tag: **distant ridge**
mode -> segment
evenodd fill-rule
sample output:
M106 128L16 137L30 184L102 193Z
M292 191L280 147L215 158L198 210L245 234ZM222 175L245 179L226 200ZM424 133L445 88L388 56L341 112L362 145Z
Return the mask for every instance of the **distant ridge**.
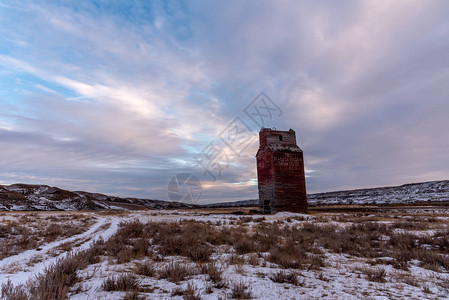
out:
M374 204L378 205L422 203L433 202L449 202L449 179L442 181L435 181L419 183L413 183L395 186L338 191L312 194L308 194L308 203L313 206L328 205L361 205ZM258 205L257 199L232 202L215 203L204 205L208 207L249 207Z
M0 185L0 211L26 211L81 210L128 209L172 209L193 208L248 207L258 206L258 200L256 199L217 203L202 205L197 205L151 199L125 198L81 191L69 191L45 185L14 184L10 185ZM395 205L417 203L442 202L449 202L449 180L418 183L413 183L396 186L362 189L339 191L311 194L308 195L308 201L310 206L333 205L367 205L371 204L382 205Z
M0 211L38 211L42 210L46 211L57 210L91 210L114 209L168 209L191 208L198 206L183 203L158 200L131 198L123 198L96 193L92 193L81 191L69 191L58 188L45 185L12 184L7 186L0 184Z

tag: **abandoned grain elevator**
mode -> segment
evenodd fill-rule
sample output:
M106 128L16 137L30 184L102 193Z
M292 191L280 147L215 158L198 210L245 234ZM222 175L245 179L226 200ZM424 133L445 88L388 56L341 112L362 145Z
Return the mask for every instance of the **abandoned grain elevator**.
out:
M300 212L307 212L308 207L305 180L303 152L297 145L295 131L291 129L288 131L279 131L266 128L262 128L259 134L259 139L260 145L256 155L260 210L264 213L273 213L281 211Z

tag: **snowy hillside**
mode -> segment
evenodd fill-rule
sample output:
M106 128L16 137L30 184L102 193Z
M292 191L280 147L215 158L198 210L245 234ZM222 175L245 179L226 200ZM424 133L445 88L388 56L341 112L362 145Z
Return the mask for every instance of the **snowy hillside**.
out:
M435 182L415 183L392 187L386 187L332 192L313 194L308 195L308 201L310 205L351 204L356 204L360 205L365 204L405 204L412 203L435 202L440 202L449 201L449 181L433 181Z
M94 193L78 191L73 192L53 187L42 185L13 184L8 186L0 186L0 211L48 210L89 210L112 209L143 209L147 208L154 209L172 209L192 207L191 205L181 203L156 200L131 198L123 198Z

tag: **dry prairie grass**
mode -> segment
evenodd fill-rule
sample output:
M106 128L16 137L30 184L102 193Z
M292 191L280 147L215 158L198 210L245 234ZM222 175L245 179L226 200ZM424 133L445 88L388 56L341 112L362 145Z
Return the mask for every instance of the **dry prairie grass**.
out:
M139 275L142 275L148 277L154 277L156 274L156 269L154 265L151 261L147 260L145 262L137 264L135 269L135 273Z
M196 270L189 265L185 263L177 262L170 262L170 263L166 265L160 270L158 275L160 279L166 279L172 282L176 283L184 280L188 277L196 272Z
M106 291L137 291L139 287L140 283L136 276L132 274L126 273L125 274L121 274L116 276L111 276L105 279L102 284L102 289Z
M331 280L323 268L330 265L326 262L328 253L344 254L360 261L367 261L372 266L359 269L362 277L372 282L381 283L394 276L390 270L386 272L385 265L390 265L406 274L409 267L414 264L436 272L449 272L449 230L430 231L426 234L416 232L428 230L441 221L427 216L411 221L404 218L387 223L378 223L369 215L358 215L359 221L345 224L329 223L330 217L312 221L307 218L293 218L269 222L260 218L248 217L236 218L230 222L215 223L189 220L169 222L153 222L143 223L137 220L121 223L116 233L106 242L98 241L89 250L76 255L76 263L71 256L54 266L38 277L31 287L5 285L2 289L2 297L8 300L19 298L24 294L36 293L44 299L64 299L71 287L78 282L77 271L103 260L125 265L132 272L108 277L102 284L105 291L125 291L128 299L139 299L142 288L138 286L141 278L163 279L177 284L201 276L207 280L207 290L212 293L213 289L227 289L227 296L239 299L246 299L251 296L250 287L241 282L232 283L223 275L233 268L240 277L251 271L251 267L264 266L280 268L269 277L273 282L301 286L300 273L306 274L313 270L314 277L326 281ZM195 299L199 296L197 287L192 285L185 288L173 289L171 293L187 299ZM404 275L402 282L415 286L415 279ZM371 221L362 221L368 217ZM48 295L41 291L49 291Z
M93 217L78 214L72 215L61 215L47 217L46 215L32 214L20 216L17 221L6 220L0 223L0 259L21 253L26 250L38 248L40 246L58 239L73 236L81 233L87 230L93 223Z
M199 269L202 274L207 274L209 278L209 280L213 283L215 287L220 288L227 286L227 284L223 276L223 269L217 266L217 264L213 262L208 263L200 265Z
M186 289L182 289L181 287L177 287L172 290L171 293L172 296L182 296L184 300L199 300L201 299L200 295L197 290L197 288L194 284L190 283L189 282Z
M269 277L273 282L282 283L289 283L294 285L297 286L303 285L303 282L300 282L298 278L298 274L295 272L287 272L282 270L278 272Z
M247 299L251 299L252 297L252 295L250 289L251 287L242 281L239 282L233 283L232 287L231 288L231 292L230 297L233 299L242 299L240 300Z
M439 232L430 237L411 233L396 233L397 224L386 224L373 222L359 223L344 227L333 225L320 225L313 223L305 222L301 225L289 225L263 222L255 223L250 229L246 225L216 226L208 223L193 221L186 221L166 223L151 222L144 224L138 221L122 224L116 235L111 238L105 245L104 250L107 256L115 257L118 263L128 262L134 259L145 257L154 258L157 254L163 257L170 256L183 256L194 262L209 262L211 256L215 251L217 246L228 245L235 251L228 261L232 264L245 264L245 259L240 255L263 253L269 254L260 257L283 268L306 269L319 269L323 267L325 259L321 249L323 248L336 253L347 254L352 256L373 259L384 257L390 257L393 259L382 263L391 264L396 268L406 270L409 262L414 259L419 260L422 267L436 271L449 270L449 260L446 255L448 251L449 231Z
M370 268L366 267L364 268L359 269L362 273L362 274L366 275L366 277L369 281L378 282L385 282L385 276L387 275L386 270L380 267L374 268Z

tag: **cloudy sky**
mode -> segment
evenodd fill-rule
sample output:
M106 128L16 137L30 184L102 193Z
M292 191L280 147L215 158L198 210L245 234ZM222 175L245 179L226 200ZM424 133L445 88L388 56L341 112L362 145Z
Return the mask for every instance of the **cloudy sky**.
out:
M391 185L449 178L449 0L300 1L295 0L257 1L137 1L32 1L0 0L0 184L23 183L46 184L68 189L167 200L167 183L178 173L192 173L201 180L203 187L200 203L257 198L255 155L258 146L257 135L262 119L266 127L296 131L298 143L305 153L308 192ZM259 119L249 117L257 108L267 116ZM271 100L255 98L263 91ZM264 101L276 111L264 109L260 104ZM229 133L239 131L238 138Z

